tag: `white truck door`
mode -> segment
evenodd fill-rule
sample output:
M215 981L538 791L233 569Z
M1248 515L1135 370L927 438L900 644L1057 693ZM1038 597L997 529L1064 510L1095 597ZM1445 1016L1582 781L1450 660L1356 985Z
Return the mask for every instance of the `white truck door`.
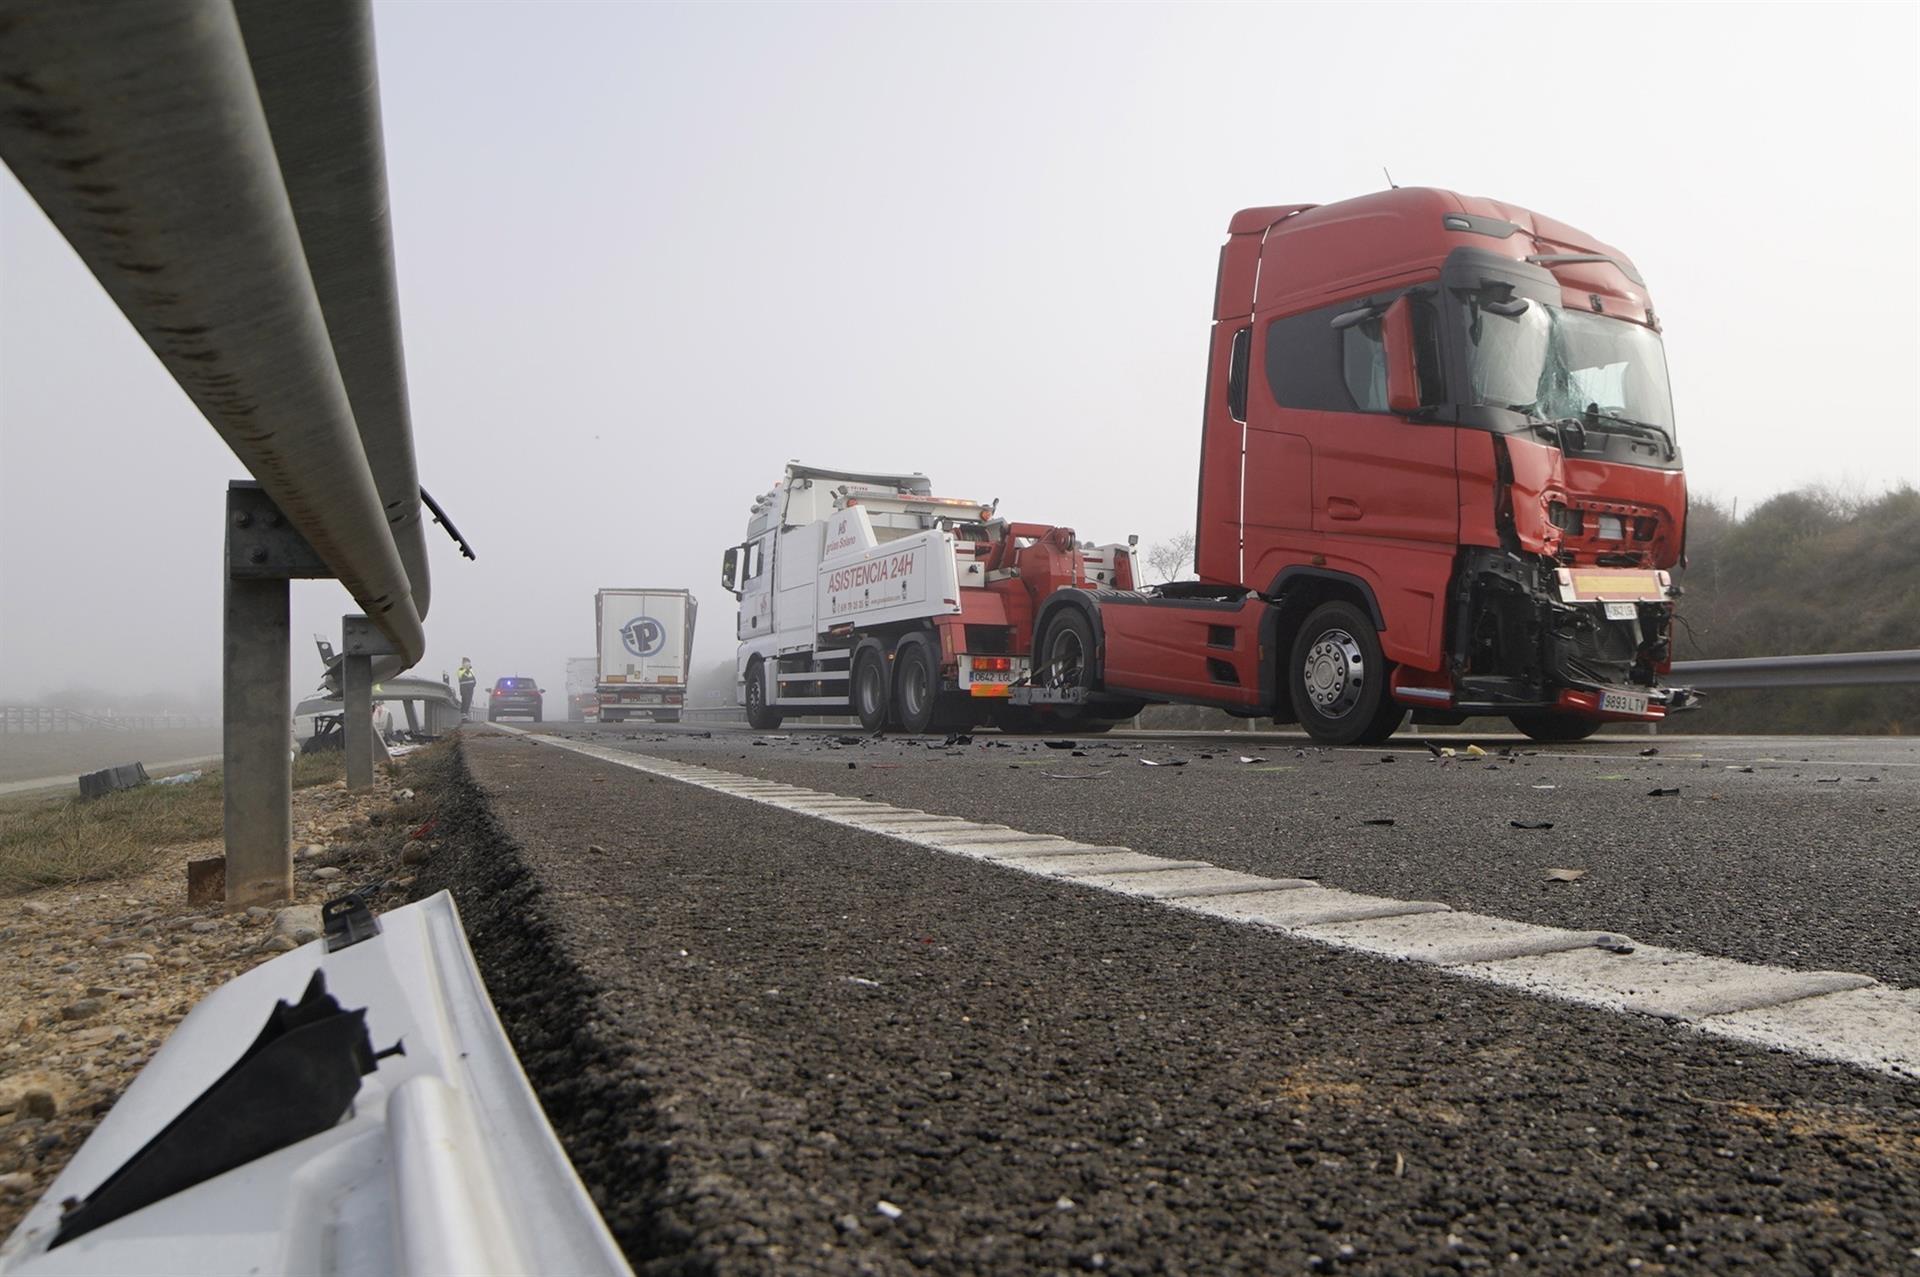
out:
M823 522L814 521L779 533L774 568L776 590L775 613L777 619L778 651L785 652L811 649L815 643L815 594L824 528Z
M741 592L736 637L743 642L771 637L773 633L773 604L772 575L769 570L774 533L768 533L746 544L740 587Z

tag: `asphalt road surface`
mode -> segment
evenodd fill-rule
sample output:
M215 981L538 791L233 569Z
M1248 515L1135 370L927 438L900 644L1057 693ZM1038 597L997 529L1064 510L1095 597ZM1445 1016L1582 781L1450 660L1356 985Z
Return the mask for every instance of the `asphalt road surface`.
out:
M475 731L443 799L449 846L430 872L455 888L501 1011L576 1161L641 1271L1610 1271L1920 1272L1920 1092L1913 1081L1712 1039L1684 1026L1553 1002L914 846L513 738ZM548 733L882 802L1336 886L1798 969L1860 971L1892 984L1919 984L1920 752L1903 742L1616 740L1550 751L1499 738L1439 759L1417 742L1374 751L1321 751L1276 737L1086 738L1068 750L983 732L966 745L826 733L549 725ZM1577 882L1547 880L1547 867L1586 868Z

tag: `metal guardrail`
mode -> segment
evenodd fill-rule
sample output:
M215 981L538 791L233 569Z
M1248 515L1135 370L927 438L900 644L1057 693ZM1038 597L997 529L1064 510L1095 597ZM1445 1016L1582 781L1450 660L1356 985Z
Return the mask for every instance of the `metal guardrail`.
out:
M1920 684L1920 650L1884 651L1702 660L1674 662L1670 679L1677 685L1707 690L1775 689Z
M138 4L74 4L67 0L6 0L0 52L0 156L256 481L228 492L224 687L226 878L228 903L267 903L290 895L290 779L282 754L291 737L287 582L297 578L338 578L366 615L346 622L378 633L347 640L347 758L350 789L371 784L373 739L365 692L423 657L429 582L398 317L369 0L144 0Z
M340 268L341 259L360 252L390 263L385 219L355 235L321 235L311 262L289 191L344 205L334 217L307 216L317 229L334 230L372 202L384 211L384 167L362 154L371 107L347 102L310 103L304 84L266 92L285 112L308 106L316 117L291 140L284 173L238 18L231 4L152 0L134 5L73 5L64 0L10 0L0 55L0 155L172 374L293 525L412 664L425 651L419 606L361 435L405 433L406 418L378 420L375 390L399 375L398 355L359 356L392 336L377 318L341 323L347 366L376 365L366 376L369 422L358 423L316 284L335 297L364 286L363 272ZM406 482L412 443L387 449L387 488ZM315 145L325 137L351 141L352 162L341 166ZM419 539L416 479L409 508L415 540ZM263 31L304 25L292 19L261 22ZM359 87L373 83L370 59L354 79ZM285 70L286 59L275 57L264 69Z

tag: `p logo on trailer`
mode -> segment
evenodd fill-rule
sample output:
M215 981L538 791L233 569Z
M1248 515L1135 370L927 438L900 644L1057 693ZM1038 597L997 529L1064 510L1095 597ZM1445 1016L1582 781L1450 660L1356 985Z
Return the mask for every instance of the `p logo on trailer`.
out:
M661 623L653 618L643 616L630 619L620 630L624 647L636 657L644 658L659 653L665 645L666 633Z

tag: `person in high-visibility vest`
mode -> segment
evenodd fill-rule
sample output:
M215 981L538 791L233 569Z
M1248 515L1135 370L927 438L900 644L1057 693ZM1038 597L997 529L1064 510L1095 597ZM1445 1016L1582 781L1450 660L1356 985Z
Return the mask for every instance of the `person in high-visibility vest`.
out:
M463 716L469 712L476 682L476 677L470 658L463 657L457 673Z

